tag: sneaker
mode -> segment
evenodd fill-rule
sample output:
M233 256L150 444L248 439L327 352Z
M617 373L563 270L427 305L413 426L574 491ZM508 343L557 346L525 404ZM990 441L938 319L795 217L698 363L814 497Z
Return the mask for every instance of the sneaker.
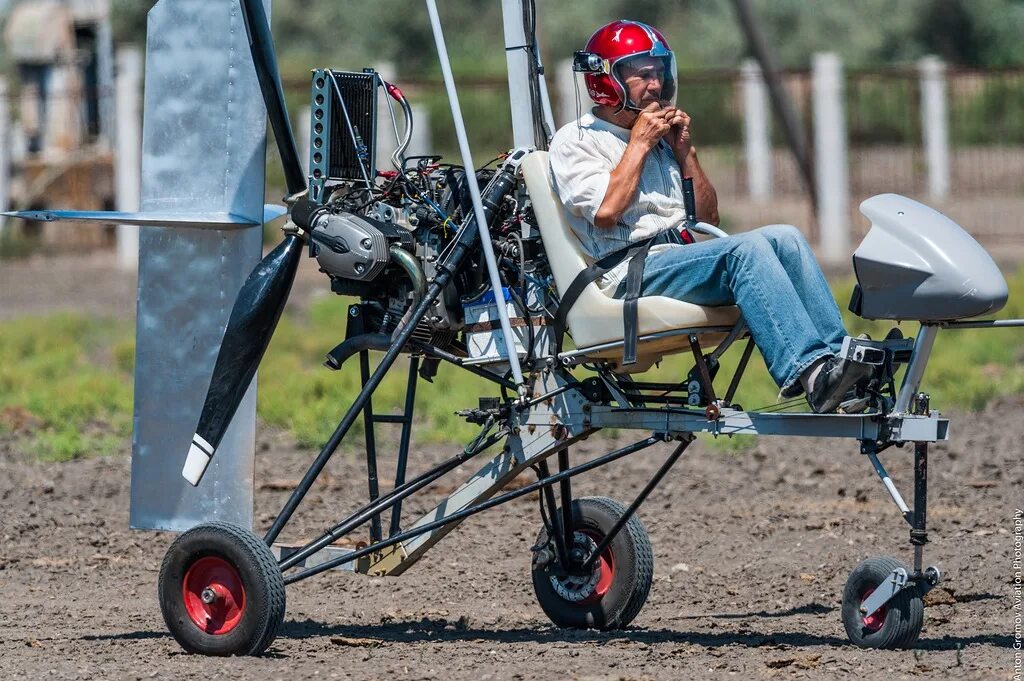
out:
M780 391L779 398L790 399L798 397L804 393L804 387L799 379Z
M864 412L868 407L870 402L870 398L866 396L858 397L855 391L850 391L844 397L837 409L837 413L848 414L859 414Z
M813 389L807 396L808 403L815 413L827 413L834 412L839 405L846 399L849 392L861 381L870 377L874 368L872 365L836 357L832 357L827 360L814 381Z

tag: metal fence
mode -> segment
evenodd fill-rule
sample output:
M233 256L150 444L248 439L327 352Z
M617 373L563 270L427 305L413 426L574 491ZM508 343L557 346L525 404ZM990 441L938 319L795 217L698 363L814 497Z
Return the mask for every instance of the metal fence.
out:
M850 228L854 237L866 227L856 208L860 200L881 192L898 192L930 202L979 236L1020 243L1024 256L1024 227L1019 218L1024 209L1024 69L967 70L947 67L942 75L944 111L947 121L948 195L931 196L922 107L922 73L919 65L901 68L847 69L842 76L850 202ZM679 105L691 114L702 163L717 188L727 228L743 229L771 222L790 222L803 227L812 238L817 234L816 218L803 182L782 138L782 128L765 109L770 129L767 154L772 189L766 200L752 197L750 165L744 142L746 116L752 115L744 95L745 80L739 69L679 73ZM487 159L512 145L507 83L503 73L491 77L457 78L473 146L479 159ZM439 78L396 78L423 116L419 123L429 131L429 148L455 161L458 156L443 88ZM23 208L32 203L25 154L33 110L22 98L33 93L29 82L0 95L21 135L21 144L14 144L15 179L11 186L16 204ZM783 72L782 77L809 140L813 143L813 77L809 70ZM570 121L577 111L565 63L548 67L548 80L558 123ZM308 80L302 78L286 81L287 96L300 145L308 122L300 113L311 97ZM68 93L49 92L49 115L36 114L36 125L52 117ZM86 143L96 136L92 125L80 139ZM581 91L580 106L590 107L589 98ZM54 132L54 120L45 121L51 136ZM271 162L271 184L277 166Z

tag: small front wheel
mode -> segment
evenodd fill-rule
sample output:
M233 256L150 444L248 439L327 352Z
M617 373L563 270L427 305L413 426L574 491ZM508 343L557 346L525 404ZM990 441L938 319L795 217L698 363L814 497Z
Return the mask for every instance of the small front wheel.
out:
M161 567L158 590L162 614L170 632L186 652L215 656L259 655L270 645L283 621L286 603L283 576L269 547L251 532L240 527L222 522L213 522L196 526L179 536L168 550Z
M923 602L919 586L910 583L874 613L867 614L861 611L862 603L882 584L890 579L894 570L905 567L899 560L889 557L872 557L860 563L851 573L844 588L842 606L842 620L849 638L857 646L863 648L897 649L910 647L917 640L923 625Z
M547 548L535 554L532 569L533 585L541 608L556 626L567 628L590 628L609 630L626 627L641 610L649 594L653 576L653 554L649 537L639 518L634 514L626 523L599 557L588 574L577 574L558 565L557 560L544 560L540 557L553 555L554 545L546 529L541 529L536 546ZM572 545L569 550L579 556L589 555L625 513L625 507L610 499L602 497L583 497L572 502L574 536Z

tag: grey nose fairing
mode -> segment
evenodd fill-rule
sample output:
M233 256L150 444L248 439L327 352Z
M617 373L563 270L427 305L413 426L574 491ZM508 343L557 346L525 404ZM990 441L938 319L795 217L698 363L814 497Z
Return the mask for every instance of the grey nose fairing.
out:
M941 213L921 203L897 194L881 194L861 202L860 210L871 222L871 229L852 256L858 286L850 307L857 315L868 319L943 321L966 318L996 312L1006 303L1008 292L1006 281L990 255L960 226Z

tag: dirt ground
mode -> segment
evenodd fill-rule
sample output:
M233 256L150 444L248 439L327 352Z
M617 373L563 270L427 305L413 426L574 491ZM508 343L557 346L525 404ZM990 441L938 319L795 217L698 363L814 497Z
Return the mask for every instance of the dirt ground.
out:
M31 461L9 441L0 455L3 548L0 552L0 667L5 678L443 678L447 679L798 678L1012 678L1012 510L1023 505L1024 467L1020 454L1021 422L1010 425L1004 414L1021 411L1020 401L998 404L978 417L956 419L951 443L935 448L931 468L931 542L925 556L948 576L941 591L932 592L920 643L914 651L863 651L848 644L839 617L839 598L849 570L869 555L892 554L908 559L907 528L853 444L807 440L767 439L743 454L727 454L697 442L640 511L655 546L655 577L650 599L630 629L611 634L554 630L536 603L529 578L530 548L539 528L535 500L523 499L470 519L401 578L377 578L334 572L289 587L287 616L282 633L263 659L211 659L185 655L164 628L156 598L157 569L173 535L127 530L129 455L46 466ZM337 457L288 532L289 538L311 537L364 498L363 466L353 454ZM257 525L265 528L313 453L292 448L284 436L263 432L257 464ZM662 446L578 478L576 494L610 495L628 502L669 450ZM897 450L885 457L895 480L908 492L910 451ZM574 450L574 461L614 448L615 440L595 438ZM455 452L454 448L415 449L415 471ZM411 518L447 491L442 484L407 509Z
M655 546L654 584L649 601L628 630L609 633L563 631L552 627L535 601L530 580L530 552L539 524L535 499L520 500L470 519L400 578L373 578L335 571L289 587L287 616L281 635L262 658L214 659L185 655L164 628L156 597L158 568L173 534L128 531L129 443L118 456L46 465L34 461L19 440L0 440L0 672L5 679L191 678L516 679L893 678L1011 679L1013 667L1012 570L1014 509L1024 506L1023 401L1006 400L977 415L953 415L951 442L932 449L928 562L941 567L946 581L930 595L922 637L914 651L863 651L848 644L839 616L840 594L849 571L866 557L885 553L909 560L908 529L853 442L767 438L738 455L695 443L639 512ZM311 538L366 497L363 466L353 451L337 456L283 538ZM286 436L265 430L258 435L256 514L258 530L266 527L315 453L296 449ZM573 485L577 495L608 495L628 503L669 451L662 445L585 475ZM83 294L67 285L66 297L34 299L26 270L3 267L4 314L59 307ZM134 287L115 278L100 286L96 310L123 309ZM905 496L910 496L911 451L894 449L882 456ZM453 447L414 447L411 474L458 451ZM627 443L620 438L593 438L572 451L576 462ZM410 519L437 502L451 487L442 483L405 509ZM475 469L469 464L445 481L454 485Z

